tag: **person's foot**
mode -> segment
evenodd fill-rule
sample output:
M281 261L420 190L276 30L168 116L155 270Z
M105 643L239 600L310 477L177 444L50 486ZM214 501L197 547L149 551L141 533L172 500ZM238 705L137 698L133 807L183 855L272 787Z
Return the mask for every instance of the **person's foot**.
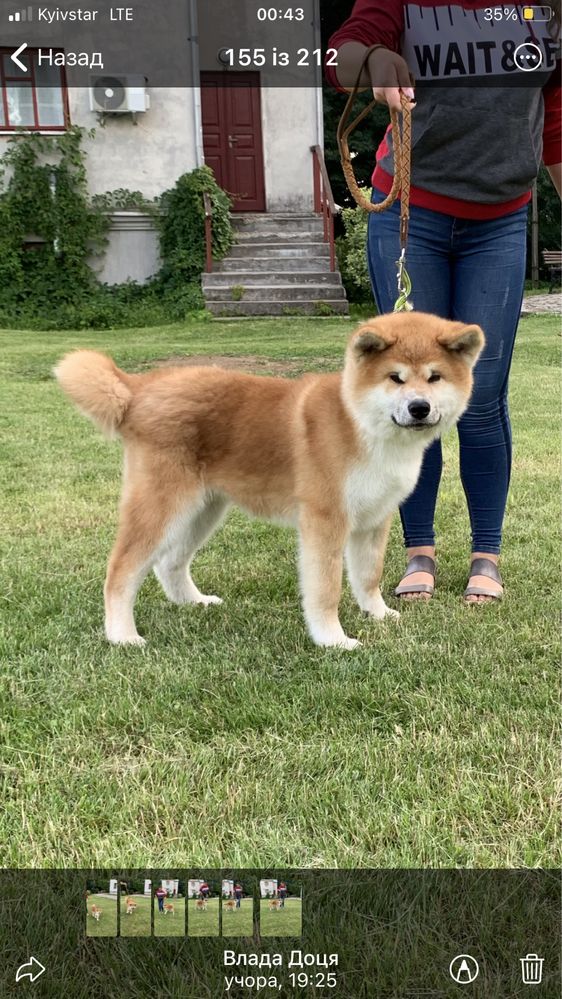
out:
M435 582L435 546L420 546L407 549L408 561L405 573L395 591L395 595L405 600L429 600L433 594Z
M473 604L480 603L490 603L503 597L503 587L498 568L498 556L488 553L474 552L472 556L470 577L464 596L465 602Z

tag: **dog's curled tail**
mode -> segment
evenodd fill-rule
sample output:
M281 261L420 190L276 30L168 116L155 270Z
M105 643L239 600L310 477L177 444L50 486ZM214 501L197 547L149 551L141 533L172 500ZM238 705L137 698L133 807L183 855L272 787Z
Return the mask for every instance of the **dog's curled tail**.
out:
M120 370L110 358L98 352L87 350L79 350L66 355L53 370L54 374L63 390L73 401L79 410L88 417L110 438L116 436L122 423L131 400L130 376Z

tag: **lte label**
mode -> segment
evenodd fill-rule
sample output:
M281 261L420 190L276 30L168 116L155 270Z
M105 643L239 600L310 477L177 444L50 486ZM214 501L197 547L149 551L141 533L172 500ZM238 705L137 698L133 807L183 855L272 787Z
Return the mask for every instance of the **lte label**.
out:
M126 8L118 7L120 8L110 8L110 21L133 21L133 8L130 7Z

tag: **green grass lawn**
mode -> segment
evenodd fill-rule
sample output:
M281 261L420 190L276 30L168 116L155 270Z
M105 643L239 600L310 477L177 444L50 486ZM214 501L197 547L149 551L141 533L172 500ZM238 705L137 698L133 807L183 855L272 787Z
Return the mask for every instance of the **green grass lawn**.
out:
M122 366L139 370L155 360L186 353L256 356L290 363L292 371L338 368L351 325L344 320L287 320L186 324L146 330L44 334L9 331L0 334L0 383L4 492L1 560L4 583L0 633L1 769L0 860L1 866L124 866L136 867L479 866L556 865L560 860L555 788L559 762L555 738L558 717L559 327L557 316L524 318L516 346L511 396L515 443L513 480L506 523L503 569L507 593L504 604L475 609L462 605L468 557L468 517L457 470L455 434L446 439L446 466L437 514L440 580L431 604L405 607L399 624L371 623L362 617L345 588L340 615L347 633L361 638L364 647L352 653L314 648L307 636L299 606L293 533L234 513L194 563L194 578L203 591L222 595L223 607L172 607L152 575L144 584L137 605L137 624L149 643L145 649L109 647L103 637L102 590L106 561L114 537L122 453L118 442L108 443L66 400L50 376L51 365L67 350L81 346L108 350ZM391 535L383 588L388 598L404 560L398 523Z
M225 908L224 901L222 904L222 937L252 937L254 932L253 921L253 898L241 898L240 908L235 908L231 910Z
M210 937L219 935L219 921L220 917L219 908L219 898L212 898L207 900L207 908L204 910L197 910L197 899L188 899L187 935L190 937Z
M123 937L151 937L151 898L143 895L136 895L132 894L128 896L121 894L120 899L120 935ZM131 897L137 906L134 912L127 915L126 897Z
M164 904L169 903L174 904L174 914L169 913L163 914L159 912L156 898L154 901L154 936L161 937L184 937L186 932L185 917L185 898L166 899Z
M115 897L99 896L92 894L87 901L86 928L86 935L89 937L115 937L117 934L117 900ZM102 910L98 921L91 915L91 907L93 903Z
M269 899L260 899L260 937L272 937L300 936L302 932L302 903L300 899L288 898L283 909L271 910L269 906Z

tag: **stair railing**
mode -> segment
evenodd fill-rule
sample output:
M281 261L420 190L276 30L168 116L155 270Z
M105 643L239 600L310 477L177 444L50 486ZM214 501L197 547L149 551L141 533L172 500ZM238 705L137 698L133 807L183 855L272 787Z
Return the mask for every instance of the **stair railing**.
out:
M334 219L337 211L326 167L322 148L316 144L310 147L313 157L314 207L315 213L323 215L324 242L329 244L330 252L330 269L333 273L336 269L336 260L334 226Z

